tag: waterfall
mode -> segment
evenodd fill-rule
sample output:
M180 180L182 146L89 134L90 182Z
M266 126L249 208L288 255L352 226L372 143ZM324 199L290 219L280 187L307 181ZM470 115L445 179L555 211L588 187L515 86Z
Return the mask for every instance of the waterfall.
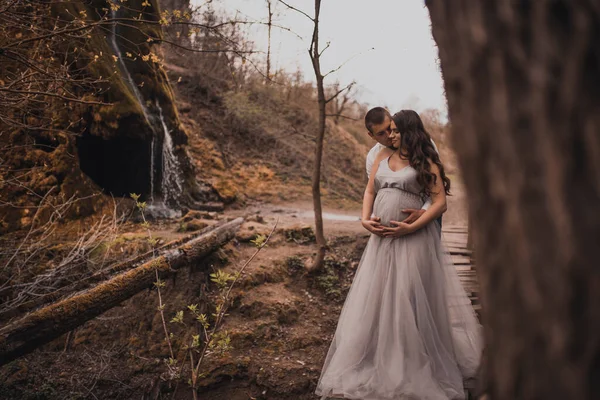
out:
M155 167L154 163L155 155L154 147L155 140L154 133L153 131L153 136L151 140L150 147L150 202L154 202L154 173Z
M145 119L152 132L152 137L150 145L150 203L147 210L155 214L166 217L173 217L179 214L167 207L167 202L176 202L178 197L183 191L183 186L181 181L179 164L174 152L173 141L167 125L158 99L154 102L158 111L160 124L158 127L156 116L151 113L137 85L134 81L126 65L117 41L117 24L113 22L110 42L118 62L120 69L139 104ZM158 165L162 166L161 181L158 186L162 198L155 202L155 170ZM162 151L156 152L156 141L162 139ZM118 18L118 11L111 9L111 17L114 19ZM159 132L163 134L161 139Z
M179 172L180 170L178 161L174 153L172 137L164 119L161 107L157 99L156 104L159 111L159 115L164 134L164 137L162 149L162 159L163 173L161 185L162 192L165 198L175 198L175 196L183 191L181 179Z

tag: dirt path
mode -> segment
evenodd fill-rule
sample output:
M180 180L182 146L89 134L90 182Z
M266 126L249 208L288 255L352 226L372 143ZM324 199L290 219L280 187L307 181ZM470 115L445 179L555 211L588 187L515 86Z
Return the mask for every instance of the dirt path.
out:
M283 226L293 225L295 223L314 227L314 216L312 202L308 201L300 201L286 204L255 203L247 206L246 208L227 212L230 216L255 215L260 215L269 223L279 219L279 224ZM325 233L332 236L358 234L367 234L366 230L361 226L360 221L361 210L359 204L353 209L344 209L332 207L325 207L323 213ZM467 226L467 202L462 183L455 179L452 190L451 195L447 197L448 205L448 210L443 217L444 227Z

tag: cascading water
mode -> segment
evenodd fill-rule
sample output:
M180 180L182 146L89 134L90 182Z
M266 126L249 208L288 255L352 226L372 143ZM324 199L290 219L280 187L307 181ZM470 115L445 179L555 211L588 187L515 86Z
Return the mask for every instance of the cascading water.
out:
M156 105L159 111L159 115L164 134L162 150L163 173L161 187L162 192L166 198L174 198L177 194L182 193L183 189L181 179L179 172L180 170L178 161L174 153L173 141L163 115L162 110L157 100Z
M158 100L154 101L159 117L160 125L156 123L156 118L149 109L138 87L134 81L124 60L117 41L117 24L113 22L112 27L111 44L121 70L140 106L145 119L153 134L150 145L150 203L147 210L156 215L167 217L174 217L180 214L169 208L167 204L176 201L184 189L181 181L179 164L174 152L173 141L163 115L162 109ZM162 168L158 187L160 190L160 199L155 199L155 169L159 164ZM118 18L118 10L111 9L111 17L114 19ZM156 141L162 142L162 148L160 152L156 151ZM158 132L162 132L162 137Z

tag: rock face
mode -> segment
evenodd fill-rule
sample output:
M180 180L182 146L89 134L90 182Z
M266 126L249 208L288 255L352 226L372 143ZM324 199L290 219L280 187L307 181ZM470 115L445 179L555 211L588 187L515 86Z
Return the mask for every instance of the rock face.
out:
M48 102L47 109L54 122L51 131L34 131L14 128L0 139L0 145L13 149L4 159L3 181L10 182L11 171L29 170L29 174L22 174L18 185L3 185L0 190L12 206L0 205L0 232L28 226L41 200L52 189L51 195L44 201L57 203L65 199L89 198L76 203L68 216L81 216L95 212L102 203L101 197L88 198L92 194L102 192L118 197L136 193L141 194L143 200L156 205L155 209L173 210L219 200L218 195L210 186L197 182L187 151L188 137L181 124L174 100L172 89L161 63L162 55L158 44L162 38L161 12L158 0L129 0L125 3L94 0L87 2L61 2L51 6L52 16L59 20L69 21L75 16L86 15L88 23L97 23L107 18L119 20L114 24L106 24L92 32L84 43L64 40L65 60L56 60L70 64L75 74L84 74L93 79L108 80L102 87L101 95L94 97L108 105L86 105ZM92 97L85 92L78 95Z
M183 130L174 103L173 92L161 64L161 52L154 44L162 40L161 15L158 1L129 0L126 7L113 4L109 11L102 4L91 3L87 5L73 4L74 12L83 7L88 15L106 16L120 21L106 29L106 35L92 39L94 55L102 54L90 72L98 76L110 76L110 87L105 93L105 100L113 105L99 107L86 116L87 128L77 140L77 146L81 169L106 191L118 196L133 192L140 193L146 200L164 203L167 207L174 207L192 200L206 200L197 196L197 191L188 157L185 151L187 136ZM56 7L56 14L64 13L62 5ZM141 15L143 22L137 22Z

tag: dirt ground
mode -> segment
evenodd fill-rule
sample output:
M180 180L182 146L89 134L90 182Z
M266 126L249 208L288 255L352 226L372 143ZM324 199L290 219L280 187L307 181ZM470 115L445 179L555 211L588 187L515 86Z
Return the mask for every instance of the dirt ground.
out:
M256 249L249 241L259 234L267 234L277 221L277 228L269 244L248 267L234 291L234 301L223 327L230 335L232 350L222 356L213 355L207 359L199 394L201 399L213 400L284 399L316 399L314 389L347 292L369 236L359 223L360 207L339 209L329 206L324 209L326 235L330 246L324 270L316 275L306 274L305 268L315 253L314 238L307 227L313 225L311 201L298 201L282 204L252 203L241 209L224 212L218 219L245 215L246 219L235 240L203 262L180 271L167 282L162 294L166 304L165 313L168 319L191 304L198 304L209 313L216 291L208 275L218 269L234 272ZM157 307L157 291L149 289L73 331L71 337L63 337L0 369L0 399L167 399L192 399L191 390L183 377L174 394L176 382L166 377L168 352ZM466 204L460 183L455 181L448 212L444 215L444 226L466 225ZM180 221L157 221L151 225L156 236L166 241L183 237ZM198 331L198 325L186 314L186 327L167 324L173 335L176 348ZM204 220L208 225L217 221Z

